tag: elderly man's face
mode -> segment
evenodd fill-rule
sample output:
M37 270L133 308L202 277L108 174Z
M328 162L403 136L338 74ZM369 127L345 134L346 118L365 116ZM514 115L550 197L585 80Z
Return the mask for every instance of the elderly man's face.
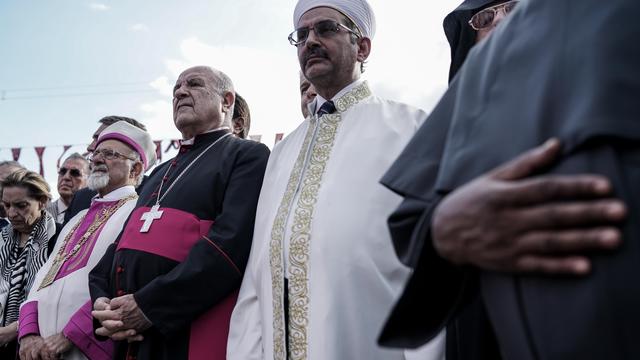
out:
M88 175L86 172L85 162L78 159L67 159L59 170L57 188L58 192L61 197L67 204L76 191L86 186L86 179Z
M305 119L309 116L308 104L311 103L317 94L315 88L305 77L301 75L300 80L301 105L301 110L303 115Z
M137 159L137 154L127 145L117 140L110 139L102 142L98 145L91 159L91 170L88 180L88 184L91 189L98 191L101 195L105 195L114 190L126 185L134 185L137 174L133 174L133 159ZM110 159L106 154L110 155Z
M224 122L225 112L231 104L226 104L226 99L223 95L218 93L215 84L215 74L209 69L205 67L194 67L184 71L178 78L174 87L173 106L173 113L174 123L185 139L190 138L207 131L221 126ZM233 104L233 97L230 102Z
M317 87L319 91L323 88L339 85L346 86L359 76L358 62L359 42L352 41L352 35L346 30L338 32L329 37L320 37L312 29L305 42L297 47L298 56L301 69L306 78ZM306 27L311 27L320 21L331 20L344 24L345 18L342 14L332 8L320 7L308 11L300 18L297 28Z

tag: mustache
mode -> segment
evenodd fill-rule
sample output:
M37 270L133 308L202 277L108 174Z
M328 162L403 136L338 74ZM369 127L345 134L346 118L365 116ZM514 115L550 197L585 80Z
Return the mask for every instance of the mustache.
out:
M306 64L309 60L310 58L317 57L328 59L329 57L326 51L323 49L319 47L316 47L309 49L305 55L304 56L304 63Z
M100 165L94 165L91 170L91 173L95 173L97 171L108 171L108 167L106 165L102 164Z

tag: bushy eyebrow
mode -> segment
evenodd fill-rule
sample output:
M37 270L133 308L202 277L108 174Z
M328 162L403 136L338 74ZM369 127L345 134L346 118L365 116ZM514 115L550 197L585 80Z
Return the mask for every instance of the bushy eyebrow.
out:
M204 85L205 82L203 78L197 75L192 75L191 77L187 77L183 82L185 82L189 85ZM179 82L174 85L173 89L173 93L181 86L182 82Z

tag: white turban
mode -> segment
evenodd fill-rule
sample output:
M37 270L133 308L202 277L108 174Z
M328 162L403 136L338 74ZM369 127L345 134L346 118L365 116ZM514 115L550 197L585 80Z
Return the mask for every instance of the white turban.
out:
M338 11L347 17L356 25L363 37L372 39L375 33L375 16L372 9L366 0L299 0L295 8L293 18L294 28L297 28L301 17L308 11L314 8L321 7L328 7Z

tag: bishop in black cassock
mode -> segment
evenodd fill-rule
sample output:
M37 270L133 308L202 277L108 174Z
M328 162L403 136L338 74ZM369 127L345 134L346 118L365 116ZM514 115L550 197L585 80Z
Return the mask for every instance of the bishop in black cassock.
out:
M226 125L233 102L232 89L219 90L228 80L224 74L205 67L194 67L182 73L174 90L174 120L186 139L195 134L189 141L184 141L177 156L154 170L139 195L139 200L120 237L90 274L90 288L93 301L99 298L113 299L131 294L149 324L136 331L144 340L131 342L121 341L116 343L115 359L224 359L230 318L249 253L256 207L269 152L263 144L233 137L227 126L218 127L214 120L207 120L211 113L222 109ZM193 122L211 122L213 129L193 132ZM214 107L209 106L210 97L214 97Z
M640 181L640 108L636 105L640 94L640 47L634 45L640 36L640 24L636 18L640 5L637 1L614 0L605 2L593 0L523 0L517 9L489 39L472 51L464 67L430 117L383 179L383 183L406 198L391 218L390 224L396 246L405 261L415 266L415 271L381 335L382 344L400 346L419 345L434 336L445 324L452 324L472 298L479 296L483 299L503 357L507 359L636 359L640 357L640 344L637 340L637 325L640 320L640 286L634 279L640 271L640 224L632 220L621 225L623 244L616 252L592 252L593 271L585 278L503 274L458 268L438 257L430 242L431 212L443 196L500 164L552 137L560 138L564 146L561 160L547 172L557 174L597 173L607 176L613 185L615 194L626 202L629 219L637 219L640 196L637 185Z

